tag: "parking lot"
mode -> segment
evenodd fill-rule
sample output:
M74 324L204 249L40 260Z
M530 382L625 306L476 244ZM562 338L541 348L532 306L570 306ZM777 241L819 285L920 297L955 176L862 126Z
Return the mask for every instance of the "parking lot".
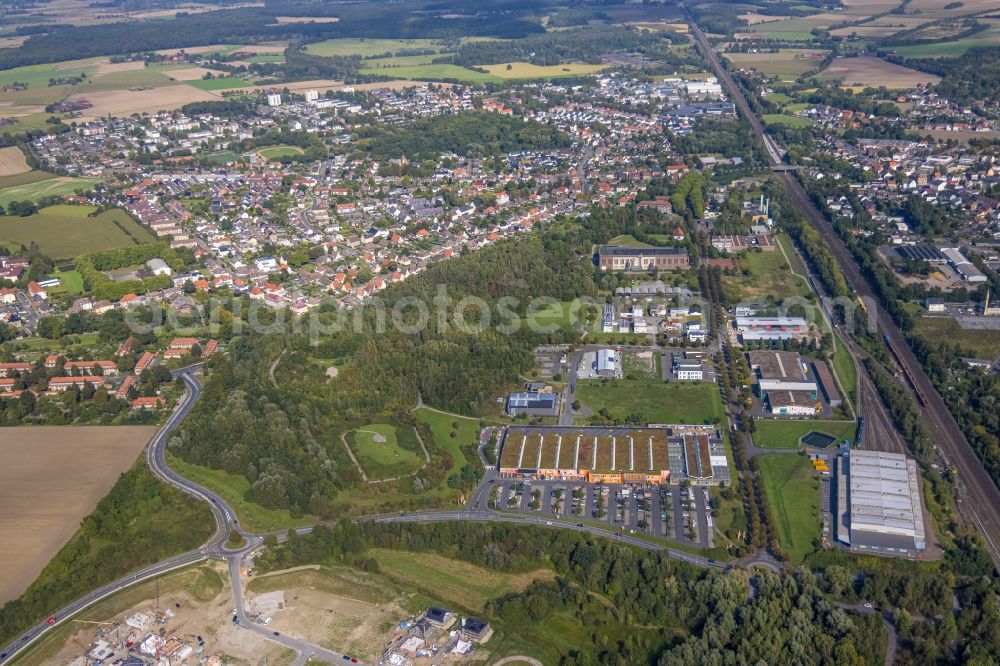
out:
M712 531L713 519L709 505L709 489L702 486L691 486L686 489L679 485L588 484L572 481L550 480L520 480L504 479L496 481L492 507L502 511L547 516L562 520L586 522L590 524L600 523L630 533L669 539L703 548L714 547Z
M535 349L533 353L535 363L539 368L539 373L542 378L551 378L557 374L561 374L568 360L568 347L562 346L542 346Z

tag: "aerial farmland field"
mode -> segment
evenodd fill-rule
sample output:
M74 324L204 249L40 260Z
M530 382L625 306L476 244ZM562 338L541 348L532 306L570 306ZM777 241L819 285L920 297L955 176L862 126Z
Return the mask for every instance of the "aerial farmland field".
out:
M12 176L22 174L31 171L31 167L27 163L24 153L15 146L0 149L0 177Z
M426 49L440 50L439 44L433 39L376 39L354 38L343 38L341 39L333 39L308 45L306 51L311 54L325 57L338 56L358 55L364 57L369 57L409 50Z
M129 469L156 429L146 426L95 427L81 426L30 426L3 429L0 439L0 504L4 509L0 514L0 558L5 564L5 574L0 580L0 603L16 598L35 580L45 565L78 529L81 519L89 514L122 473Z
M28 245L34 241L43 253L55 259L68 259L90 252L116 247L132 245L152 241L153 237L146 228L141 226L122 210L118 209L107 211L95 217L87 217L94 208L85 206L51 206L29 217L9 216L0 217L0 240L19 245Z
M782 49L777 53L728 53L724 56L738 68L750 68L755 69L769 76L792 79L808 71L819 67L829 51L817 49Z
M891 63L876 57L869 56L836 58L830 65L820 73L819 78L830 79L840 79L845 86L858 86L875 87L884 86L889 89L899 89L912 88L921 83L925 84L938 82L940 77Z

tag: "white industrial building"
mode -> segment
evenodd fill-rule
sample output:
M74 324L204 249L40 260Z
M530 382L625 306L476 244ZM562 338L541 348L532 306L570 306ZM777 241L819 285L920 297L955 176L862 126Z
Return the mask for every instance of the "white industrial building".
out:
M692 359L679 359L675 356L674 375L679 380L702 380L704 375L703 367L700 360Z
M596 355L596 374L601 377L612 378L620 376L620 361L615 349L599 349Z
M901 454L856 450L841 456L838 460L835 488L836 498L836 537L839 542L857 551L912 556L926 549L926 536L920 488L920 480L916 462Z
M942 248L941 252L947 258L948 262L964 281L975 283L983 282L987 282L987 277L961 253L960 249L954 248Z
M808 334L809 324L805 319L798 317L736 317L735 324L737 330L743 340L774 340L793 339Z
M172 271L168 264L162 258L154 258L147 261L146 264L150 271L155 275L162 275L171 276Z
M797 353L771 350L758 350L747 353L751 368L754 372L754 380L758 394L767 404L772 414L792 416L805 416L817 413L818 385L810 374L809 367Z

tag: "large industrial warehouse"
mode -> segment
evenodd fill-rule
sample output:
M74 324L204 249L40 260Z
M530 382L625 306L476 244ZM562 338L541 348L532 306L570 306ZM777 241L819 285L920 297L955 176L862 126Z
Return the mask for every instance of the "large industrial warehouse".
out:
M926 549L926 538L920 490L920 481L915 461L900 454L856 450L839 457L835 484L836 508L836 536L838 541L854 550L899 555L914 556Z
M696 484L713 485L729 481L729 472L724 446L717 428L710 426L686 426L652 427L595 427L515 426L507 428L503 435L499 469L501 478L571 479L594 483L653 483L678 482L687 479Z

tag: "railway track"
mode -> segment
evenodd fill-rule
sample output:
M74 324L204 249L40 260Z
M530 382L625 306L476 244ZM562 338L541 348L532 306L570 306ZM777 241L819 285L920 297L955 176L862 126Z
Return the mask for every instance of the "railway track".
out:
M957 486L960 514L975 527L985 541L996 568L1000 571L1000 491L987 473L974 449L911 349L902 333L884 308L877 308L876 317L878 331L894 356L919 401L926 425L944 462L958 470ZM849 287L858 295L875 303L880 301L850 252L830 222L816 207L794 174L781 170L774 174L781 181L793 204L822 237L838 262ZM782 160L775 154L776 148L774 142L729 73L723 66L689 11L685 9L692 34L703 54L739 111L750 124L754 133L766 150L773 167L782 167Z

